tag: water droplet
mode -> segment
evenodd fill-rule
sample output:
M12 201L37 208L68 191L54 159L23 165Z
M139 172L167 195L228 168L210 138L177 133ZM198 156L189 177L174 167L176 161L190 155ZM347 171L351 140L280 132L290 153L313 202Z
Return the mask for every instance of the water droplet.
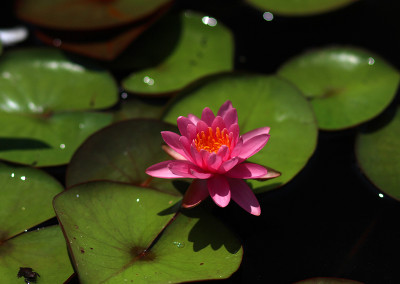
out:
M81 129L85 128L85 126L82 122L81 124L80 122L79 127Z
M55 38L52 43L54 43L52 44L56 47L60 47L62 44L62 43L61 39L57 38Z
M24 210L27 208L23 207L20 209L24 211Z
M179 248L184 248L185 247L185 243L184 242L180 242L176 241L172 243Z
M60 144L60 149L65 149L66 145L65 147L65 144Z
M11 177L14 178L15 174L13 173L11 173Z
M151 86L152 85L154 85L154 79L149 77L150 76L146 76L143 78L143 82Z
M126 92L123 92L121 95L122 100L123 99L127 99L128 95Z
M370 57L368 59L368 63L369 65L373 65L375 62L374 58Z
M79 198L79 194L76 194L76 197Z
M217 20L214 18L207 16L206 16L202 18L202 22L206 25L213 27L217 25Z
M381 193L380 193L377 195L381 198L383 198L385 196Z
M139 202L141 200L138 198L137 197L136 202Z
M21 176L20 179L24 181L26 180L26 176Z
M270 12L264 12L263 15L263 19L267 21L272 21L274 17L272 13Z

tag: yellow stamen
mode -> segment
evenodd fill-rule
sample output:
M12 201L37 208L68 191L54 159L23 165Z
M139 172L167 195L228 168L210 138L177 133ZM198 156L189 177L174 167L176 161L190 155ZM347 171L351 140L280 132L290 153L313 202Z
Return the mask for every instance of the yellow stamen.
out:
M224 128L221 132L218 126L215 131L215 133L211 127L208 127L208 133L203 131L202 131L196 135L198 136L194 139L194 143L195 145L197 150L199 151L203 149L211 153L213 153L211 152L217 153L221 146L224 145L230 148L231 144L231 142L229 138L228 132L226 128Z

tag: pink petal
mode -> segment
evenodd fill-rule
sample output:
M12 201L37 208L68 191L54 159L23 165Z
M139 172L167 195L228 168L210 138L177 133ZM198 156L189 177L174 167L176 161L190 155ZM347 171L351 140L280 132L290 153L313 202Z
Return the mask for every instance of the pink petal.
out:
M211 153L208 158L206 166L211 170L214 171L218 170L221 165L222 161L222 158L215 153Z
M222 161L223 162L227 160L229 156L229 149L226 145L222 145L219 149L217 153L217 155L221 157Z
M238 123L238 119L237 110L234 108L232 108L225 113L223 117L226 126L228 129L231 125L236 124Z
M194 179L184 195L182 202L182 207L186 208L190 208L195 206L199 204L202 201L209 196L209 194L207 186L207 181L205 180Z
M214 121L215 117L215 116L211 109L207 107L205 108L204 108L201 116L201 120L205 122L208 126L211 126L213 121Z
M229 184L231 191L232 198L238 205L251 214L258 216L261 214L261 209L257 199L254 194L250 188L243 180L239 179L228 179Z
M237 143L239 138L239 126L236 122L235 124L233 124L229 127L228 132L230 133L231 145L232 146L234 147Z
M154 177L163 178L168 178L166 179L175 178L181 178L184 176L177 175L171 172L168 166L172 161L163 161L163 162L153 165L146 169L146 174L147 174Z
M228 111L233 108L232 105L231 101L227 100L229 101L227 101L223 104L221 106L219 110L217 115L223 117L227 111Z
M201 171L203 172L198 171L195 169L191 169L190 172L196 179L207 179L211 178L214 174L206 172Z
M197 124L200 120L198 117L192 114L188 114L188 119L192 121L194 125L198 125Z
M225 173L229 171L235 166L238 164L239 160L239 159L235 157L222 163L218 171L220 172L218 173Z
M194 126L193 122L187 118L182 116L179 116L177 120L177 124L180 132L182 136L188 136L187 133L187 128L189 124Z
M208 127L209 127L204 121L200 120L197 124L197 133L201 133L203 131L204 133L208 133Z
M266 167L268 172L267 173L267 174L258 178L257 179L257 180L262 181L263 181L274 178L278 177L282 174L281 173L269 167Z
M266 144L270 136L269 134L262 134L251 138L245 142L243 144L239 149L240 153L239 153L238 157L244 160L252 156L261 150ZM236 145L235 150L238 148Z
M167 131L162 131L161 134L163 139L173 150L187 158L185 154L181 143L179 140L181 136L173 132Z
M216 204L221 207L225 207L229 204L231 195L228 181L227 180L223 175L217 175L207 180L207 185L210 195Z
M188 124L187 127L187 132L186 130L187 135L185 136L190 140L188 141L193 141L193 139L195 139L197 135L197 127L193 124Z
M195 162L192 156L191 157L190 146L191 146L189 140L184 136L180 136L179 141L181 144L181 148L182 146L183 153L182 155L187 158L187 160L191 161L192 163L196 163Z
M251 179L260 178L266 175L267 175L267 169L260 165L252 163L242 163L237 165L228 172L226 174L228 177L240 179Z
M217 116L213 121L211 125L212 128L215 132L217 127L220 129L221 133L222 131L225 127L226 129L224 121L222 118L223 117Z
M193 145L190 145L190 149L191 155L196 165L202 168L204 167L203 159L201 155L197 149Z
M268 134L270 130L270 127L262 127L253 130L246 133L241 136L243 138L243 142L245 142L254 137L263 134Z
M238 140L231 153L231 157L235 157L239 155L241 151L243 145L243 141L242 137L239 137Z
M193 165L193 164L187 161L173 161L168 164L168 169L174 174L181 177L188 178L195 178L191 173L190 171Z
M176 160L186 160L186 158L180 154L178 153L169 146L167 145L163 145L161 146L164 151L171 157Z

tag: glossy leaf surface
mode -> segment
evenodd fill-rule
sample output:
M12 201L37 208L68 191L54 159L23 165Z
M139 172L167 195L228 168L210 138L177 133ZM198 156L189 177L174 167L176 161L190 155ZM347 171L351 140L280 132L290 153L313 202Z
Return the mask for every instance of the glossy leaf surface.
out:
M167 225L176 212L171 208L180 198L175 196L159 192L155 190L110 182L93 182L76 186L56 197L54 204L56 212L65 232L81 283L105 282L110 283L130 282L141 283L179 282L212 278L222 278L227 277L237 269L241 260L242 251L240 245L221 224L210 217L202 216L197 219L179 215L160 237L156 239L159 234ZM214 246L203 243L205 231L198 227L202 221L209 224L207 235L219 245Z
M62 30L89 30L100 29L118 26L140 20L150 15L165 5L171 2L170 0L137 0L133 1L127 0L91 0L87 1L83 0L74 1L66 0L58 0L54 1L42 0L19 0L17 3L17 16L24 20L36 25L43 27Z
M237 110L239 119L240 133L242 134L260 127L271 126L270 138L266 146L258 153L249 159L252 162L270 167L282 173L280 177L269 181L261 182L253 180L249 181L257 193L275 188L288 182L303 168L314 151L316 145L317 131L315 119L310 105L300 92L290 84L274 76L250 75L225 75L215 77L207 82L184 90L180 96L170 105L165 114L165 121L176 124L176 119L180 116L186 116L190 113L200 116L204 107L209 107L216 113L222 104L229 99Z
M44 172L33 168L17 166L9 166L4 164L0 164L0 192L1 196L0 203L0 243L5 240L45 221L55 216L51 203L54 196L62 191L63 187L55 179Z
M48 49L32 49L30 50L21 50L7 53L2 56L0 62L0 136L4 139L13 139L19 141L20 149L10 149L10 145L4 144L0 146L0 159L38 166L57 165L67 163L75 150L90 134L110 123L112 119L111 114L88 112L77 112L77 110L90 110L108 107L114 104L117 100L117 88L115 82L107 72L97 69L90 69L76 62L70 60L59 51Z
M359 133L356 144L356 153L359 164L364 173L371 182L386 194L397 200L400 200L400 148L399 150L400 140L399 136L400 130L400 110L397 106L397 112L385 113L379 120L370 122L364 130Z
M156 163L166 160L171 159L161 148L163 141L160 132L165 130L174 131L178 129L172 125L162 122L154 120L136 119L121 122L114 124L91 136L76 152L68 167L66 182L68 187L83 182L97 180L106 180L123 182L135 185L144 185L166 191L178 196L180 196L170 180L153 179L144 172L148 167Z
M135 93L151 95L157 95L170 93L179 90L191 82L206 75L226 71L232 70L233 66L233 39L230 31L215 19L204 15L197 14L189 12L180 15L181 29L175 46L169 55L164 58L163 61L152 67L141 70L133 73L123 80L123 86L127 91ZM147 51L143 54L137 54L137 57L151 57L151 53L156 52L153 47L156 39L158 45L164 45L163 40L169 43L169 34L175 34L176 25L169 25L177 20L170 18L163 22L165 26L157 31L161 33L152 33L148 40ZM162 34L166 30L167 34Z
M32 268L34 272L38 273L37 283L49 284L60 283L64 283L73 272L66 246L64 238L59 226L53 226L20 235L3 243L0 242L0 271L2 283L25 283L24 278L18 279L17 275L21 267L27 267Z
M394 97L399 83L399 72L378 56L370 52L353 48L339 47L333 47L313 51L300 55L284 64L277 73L293 83L305 94L310 101L316 114L319 128L326 130L337 130L352 127L375 117L387 107Z
M279 0L245 0L250 4L264 11L270 11L277 14L281 15L290 16L304 16L323 13L335 10L350 4L357 0L305 0L301 1L295 0L287 0L283 1Z

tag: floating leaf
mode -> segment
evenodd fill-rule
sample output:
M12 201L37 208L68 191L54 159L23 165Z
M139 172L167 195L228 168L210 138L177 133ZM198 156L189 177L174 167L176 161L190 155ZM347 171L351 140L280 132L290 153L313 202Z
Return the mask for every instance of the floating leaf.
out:
M0 192L1 196L0 203L0 244L9 238L18 234L55 216L51 203L54 196L62 191L63 187L53 178L44 172L33 168L17 166L9 166L4 164L0 164Z
M21 139L21 144L25 149L4 151L8 147L0 146L0 158L11 161L39 166L57 165L67 163L75 150L90 134L110 123L112 119L111 114L88 112L74 112L78 110L89 110L109 107L117 101L117 87L112 77L106 72L99 69L90 69L78 63L68 59L58 51L50 49L33 49L29 50L22 50L6 53L0 58L0 129L0 137L10 139ZM34 149L37 142L50 146L43 149ZM36 139L36 143L30 143Z
M73 269L70 262L64 238L59 226L46 227L47 228L22 234L3 243L0 242L0 273L2 283L24 283L24 279L17 279L17 275L21 267L26 267L31 268L41 276L37 276L37 282L44 284L64 283L73 272Z
M94 134L77 150L68 167L66 183L70 186L88 181L99 180L106 180L130 183L136 185L145 185L180 196L170 180L153 179L145 173L146 168L158 162L165 160L170 159L164 152L161 147L163 141L160 132L165 130L176 131L177 128L169 124L155 120L137 119L116 123Z
M114 119L117 121L130 119L135 118L153 118L155 119L160 117L164 108L165 104L165 100L156 100L153 98L150 100L143 98L129 98L121 101L120 105L120 109L114 113Z
M174 215L174 210L169 210L180 198L154 190L109 182L93 182L79 185L68 190L54 199L54 206L58 217L67 238L71 254L76 266L81 283L109 282L118 283L130 282L141 283L169 283L216 278L225 278L232 274L238 267L241 261L242 252L239 242L233 238L224 226L209 216L202 215L196 218L189 218L180 213L160 236L160 232L167 226ZM205 230L202 224L208 225Z
M0 192L1 196L0 203L0 268L1 282L6 283L23 283L23 279L17 281L17 274L20 267L29 267L40 274L40 283L63 283L73 272L66 249L65 241L58 226L51 227L41 230L27 233L23 232L55 216L51 203L54 196L62 191L63 187L53 178L44 172L33 168L0 164Z
M84 55L90 57L102 60L114 60L120 53L124 51L127 46L148 28L165 13L167 9L161 9L161 10L151 17L151 18L144 22L129 28L124 29L109 38L109 37L98 39L95 38L90 41L76 42L63 38L63 34L55 36L56 35L51 36L41 31L35 31L36 36L45 43L62 49ZM77 38L80 34L76 34ZM70 34L66 35L70 37Z
M245 0L256 7L265 11L270 11L277 14L288 16L303 16L323 13L335 10L341 8L350 4L358 0L308 0L304 1L292 0L287 0L283 1L279 0Z
M122 84L126 90L130 92L151 95L157 95L171 93L179 90L191 82L206 75L226 71L232 70L233 66L233 39L230 31L215 19L197 14L187 12L180 15L181 20L181 32L177 43L172 53L156 66L133 73L123 80ZM177 33L174 31L175 25L169 25L168 21L177 21L172 17L165 22L164 30L167 26L170 31L166 34L152 34L152 38L149 37L147 53L158 52L153 49L155 40L157 40L157 45L163 45L162 39L168 37L168 33ZM138 57L141 56L149 57L149 55L137 54ZM160 33L164 29L159 29Z
M81 0L76 1L64 0L51 1L43 0L18 0L16 7L16 15L23 20L42 27L61 30L88 30L101 29L124 25L136 21L146 18L164 6L168 5L173 1L169 0L91 0L87 1Z
M400 143L400 108L398 107L396 113L386 113L376 121L373 121L368 124L365 130L360 132L357 138L356 145L356 154L359 165L367 177L371 182L385 193L395 199L400 201L400 151L399 147Z
M399 83L399 73L382 59L370 52L353 48L333 47L313 51L301 55L291 60L282 66L278 74L292 82L301 90L310 101L315 111L319 128L326 130L337 130L352 127L375 117L387 107L394 97Z
M240 130L242 134L259 127L271 126L271 137L266 146L258 153L251 158L252 162L268 166L282 173L280 177L269 181L261 182L253 180L249 181L257 193L275 188L288 182L303 168L314 151L316 145L317 129L313 112L309 104L299 91L290 84L274 76L225 74L227 75L212 77L208 82L185 89L179 97L173 101L167 110L164 118L167 122L176 123L177 116L185 116L190 113L200 116L203 108L207 106L216 112L221 104L229 99L238 112Z

